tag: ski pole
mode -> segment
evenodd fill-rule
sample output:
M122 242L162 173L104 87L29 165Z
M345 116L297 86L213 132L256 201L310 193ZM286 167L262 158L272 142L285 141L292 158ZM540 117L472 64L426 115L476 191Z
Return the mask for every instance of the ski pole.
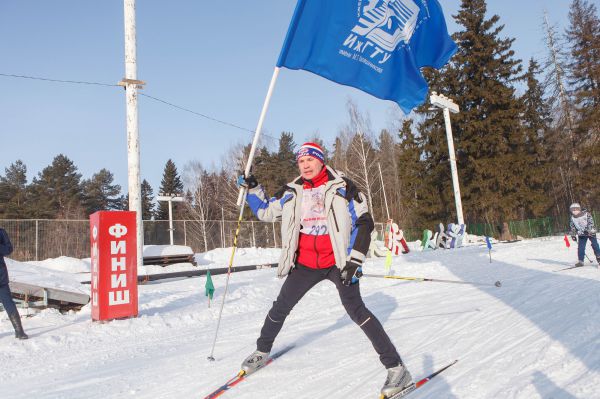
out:
M240 212L234 237L234 241L230 258L224 291L217 321L214 338L210 354L207 359L211 361L215 361L214 352L217 340L224 306L227 294L232 267L237 246L237 241L243 216L247 191L245 187L241 186L238 195L237 204L240 208ZM270 102L280 69L278 66L274 70L259 119L246 165L243 177L247 177L250 173L256 148L257 148L262 127Z
M494 284L474 282L451 280L436 279L420 277L412 277L392 276L369 274L363 274L363 276L370 277L389 279L406 280L410 281L425 282L440 282L445 283L464 284L473 285L490 286L501 287L502 285L500 281L496 281Z

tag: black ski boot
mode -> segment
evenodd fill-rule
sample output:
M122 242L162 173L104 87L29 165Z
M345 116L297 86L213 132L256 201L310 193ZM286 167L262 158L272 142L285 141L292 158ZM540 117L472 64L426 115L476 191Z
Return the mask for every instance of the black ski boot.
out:
M21 322L20 316L18 312L9 316L11 322L14 328L15 332L15 338L22 339L20 340L28 339L28 335L24 332Z

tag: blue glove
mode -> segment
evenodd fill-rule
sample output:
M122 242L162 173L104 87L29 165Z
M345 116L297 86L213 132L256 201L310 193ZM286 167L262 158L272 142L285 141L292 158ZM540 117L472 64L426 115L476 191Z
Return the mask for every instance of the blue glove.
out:
M240 187L244 187L250 189L254 188L258 186L258 183L255 177L251 174L247 177L242 174L238 177L237 182L237 186Z
M360 277L363 275L361 266L355 263L348 261L343 269L342 268L341 276L343 284L347 286L354 284L358 282Z

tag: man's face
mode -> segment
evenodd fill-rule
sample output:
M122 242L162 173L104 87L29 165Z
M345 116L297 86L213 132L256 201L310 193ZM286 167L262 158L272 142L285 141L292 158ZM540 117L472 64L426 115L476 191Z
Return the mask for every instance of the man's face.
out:
M306 180L310 180L317 176L321 171L324 165L317 159L310 156L303 156L298 159L298 162L297 162L302 179L303 178Z

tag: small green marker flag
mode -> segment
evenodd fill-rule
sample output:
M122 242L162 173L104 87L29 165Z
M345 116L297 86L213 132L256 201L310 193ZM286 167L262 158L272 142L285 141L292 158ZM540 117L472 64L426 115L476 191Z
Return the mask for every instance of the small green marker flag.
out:
M392 262L392 253L389 249L387 252L385 263L385 269L388 275L390 274Z
M213 297L213 296L215 289L212 280L210 270L207 270L207 277L205 285L205 295L209 297L209 308L210 306L210 301Z

